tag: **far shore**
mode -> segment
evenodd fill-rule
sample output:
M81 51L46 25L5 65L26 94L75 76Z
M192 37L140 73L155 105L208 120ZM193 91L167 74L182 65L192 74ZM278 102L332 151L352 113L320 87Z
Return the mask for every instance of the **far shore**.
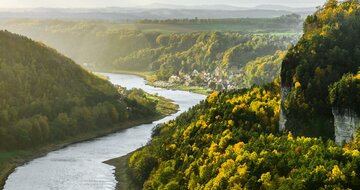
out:
M187 91L190 92L203 95L207 95L209 94L209 90L202 87L197 86L193 86L177 85L176 84L167 86L158 85L154 85L154 81L155 83L153 76L152 77L153 72L147 71L142 71L144 72L138 71L118 70L108 70L104 69L106 70L94 70L93 72L111 73L118 74L122 74L133 75L141 77L148 81L148 83L150 86L168 89L177 90Z

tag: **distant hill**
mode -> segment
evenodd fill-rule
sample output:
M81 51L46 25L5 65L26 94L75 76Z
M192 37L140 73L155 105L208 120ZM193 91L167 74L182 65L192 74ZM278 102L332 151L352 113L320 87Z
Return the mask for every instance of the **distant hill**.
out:
M130 21L142 19L164 19L187 18L194 18L196 17L205 19L212 18L260 18L277 17L293 13L299 14L304 17L312 13L313 9L297 9L282 7L279 8L268 5L251 8L245 8L222 4L216 5L183 6L178 5L158 4L151 4L147 6L137 7L114 7L94 9L70 9L46 8L24 9L0 9L0 19L28 18L45 19L67 19L78 20L80 19L95 20Z
M188 6L173 4L152 3L154 4L144 5L146 6L137 7L137 8L156 9L175 9L202 10L238 10L236 11L243 10L273 10L292 11L296 12L309 11L313 11L312 12L316 10L316 7L292 7L276 4L263 4L252 7L241 7L232 5L224 4L210 4L198 5ZM136 9L136 7L132 8Z
M280 5L268 4L262 4L264 5L259 5L255 7L254 8L254 9L269 10L283 10L297 12L313 12L317 9L314 7L300 7L296 8L287 6Z
M245 18L241 19L169 20L140 20L136 23L131 24L108 22L82 21L36 20L23 19L0 23L0 27L32 38L49 45L90 69L134 69L158 71L160 65L169 61L168 66L175 66L178 72L182 61L188 65L187 72L191 72L195 69L213 71L223 60L224 53L228 52L232 62L240 63L253 58L255 54L261 56L272 54L277 50L283 50L287 45L296 41L297 35L291 34L299 32L303 21L296 16L291 15L272 19L255 19ZM249 51L245 47L253 47L245 42L257 44L257 50L251 55L240 53ZM254 35L242 35L245 33L252 33L261 34L260 36ZM215 49L213 44L218 44L219 48ZM244 59L235 59L241 55ZM272 35L280 32L280 36ZM219 31L216 35L212 30ZM162 67L164 71L168 67ZM179 52L185 53L180 56ZM226 31L235 31L230 33ZM167 43L168 39L172 40Z
M197 10L195 9L202 10L243 10L252 9L250 8L244 7L240 7L224 4L213 4L188 6L172 4L153 3L148 5L142 6L139 8L156 9L182 9Z

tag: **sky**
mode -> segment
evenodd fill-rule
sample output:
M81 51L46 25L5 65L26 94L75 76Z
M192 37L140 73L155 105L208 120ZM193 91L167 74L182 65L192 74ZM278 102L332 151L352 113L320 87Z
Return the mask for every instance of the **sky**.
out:
M313 7L318 6L323 4L327 0L0 0L0 8L28 8L43 7L66 8L92 8L115 7L123 7L140 6L147 5L155 3L174 4L179 5L192 5L215 4L227 4L242 7L250 7L255 6L261 4L277 4L289 6L294 7Z

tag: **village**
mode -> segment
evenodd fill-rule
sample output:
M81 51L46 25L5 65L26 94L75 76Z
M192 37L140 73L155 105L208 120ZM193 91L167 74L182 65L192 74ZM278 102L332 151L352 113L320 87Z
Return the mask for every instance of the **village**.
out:
M180 85L185 86L193 86L210 89L208 90L213 91L229 90L238 88L241 82L241 78L243 77L244 73L238 70L229 72L229 74L225 74L218 66L213 73L211 73L204 71L200 72L196 70L189 74L184 74L182 73L178 75L173 75L169 77L168 81L156 81L151 84L157 87L169 88Z

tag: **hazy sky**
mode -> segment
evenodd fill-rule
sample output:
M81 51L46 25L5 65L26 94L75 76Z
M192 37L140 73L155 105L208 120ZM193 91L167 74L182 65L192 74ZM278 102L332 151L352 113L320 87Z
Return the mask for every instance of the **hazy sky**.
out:
M189 5L214 4L226 4L244 7L255 6L261 4L278 4L296 7L313 6L317 6L322 4L327 0L0 0L0 8L20 8L43 7L54 7L77 8L82 7L87 8L102 7L117 6L124 7L131 6L146 5L154 3L164 3L168 4Z

